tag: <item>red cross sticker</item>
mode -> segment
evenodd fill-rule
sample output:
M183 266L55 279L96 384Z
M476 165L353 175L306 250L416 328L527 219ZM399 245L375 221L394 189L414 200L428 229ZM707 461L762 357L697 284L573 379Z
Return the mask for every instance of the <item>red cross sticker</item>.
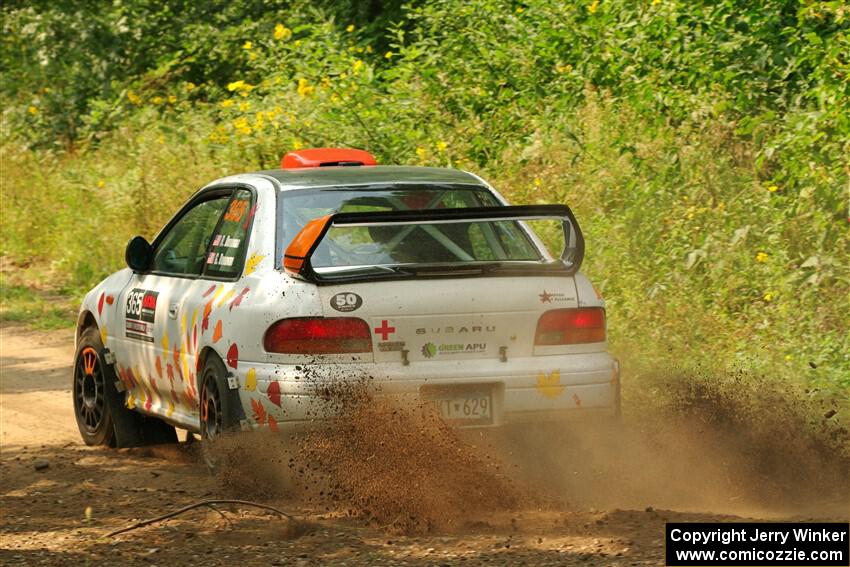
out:
M381 326L374 329L375 333L381 335L383 341L387 341L390 334L396 333L396 328L388 326L388 320L383 320Z

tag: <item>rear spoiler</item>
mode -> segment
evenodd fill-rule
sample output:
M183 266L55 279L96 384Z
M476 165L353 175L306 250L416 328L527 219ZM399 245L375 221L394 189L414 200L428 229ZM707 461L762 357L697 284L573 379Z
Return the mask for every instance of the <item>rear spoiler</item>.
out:
M308 222L296 236L285 250L283 263L286 271L303 279L319 282L323 279L312 267L310 260L313 254L330 229L335 226L365 226L457 223L461 222L510 220L521 221L556 219L562 221L565 247L560 259L556 263L559 272L573 275L580 268L584 255L585 245L581 230L570 208L565 205L528 205L492 207L432 209L376 212L336 213L316 218Z

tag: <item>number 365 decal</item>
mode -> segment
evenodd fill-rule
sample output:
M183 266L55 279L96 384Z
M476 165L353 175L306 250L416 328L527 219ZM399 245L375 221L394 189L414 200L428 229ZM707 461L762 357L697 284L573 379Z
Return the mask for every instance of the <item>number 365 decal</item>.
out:
M335 295L331 298L331 307L340 312L349 312L354 311L360 307L361 307L363 302L361 297L355 293L347 292L342 292Z

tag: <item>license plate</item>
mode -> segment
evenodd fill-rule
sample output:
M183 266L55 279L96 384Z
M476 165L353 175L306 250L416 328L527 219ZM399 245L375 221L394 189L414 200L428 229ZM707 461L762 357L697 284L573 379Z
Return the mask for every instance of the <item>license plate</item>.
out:
M492 423L492 397L490 392L454 390L445 390L441 391L423 392L423 398L433 405L436 410L445 421L463 425L479 425Z

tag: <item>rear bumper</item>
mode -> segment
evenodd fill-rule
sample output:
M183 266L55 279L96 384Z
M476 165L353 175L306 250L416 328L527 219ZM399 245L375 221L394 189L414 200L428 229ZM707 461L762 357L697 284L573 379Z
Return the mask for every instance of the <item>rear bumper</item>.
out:
M489 392L492 403L492 418L486 426L497 426L514 422L544 421L561 418L566 415L615 414L619 413L619 363L606 352L515 359L505 363L495 360L413 362L407 366L396 363L291 365L238 362L239 392L246 418L242 427L255 428L269 423L266 416L271 416L276 424L287 422L314 423L332 415L335 404L323 400L322 392L330 385L363 383L379 394L416 402L423 398L423 393L442 388L450 388L454 391L474 390L478 392Z

